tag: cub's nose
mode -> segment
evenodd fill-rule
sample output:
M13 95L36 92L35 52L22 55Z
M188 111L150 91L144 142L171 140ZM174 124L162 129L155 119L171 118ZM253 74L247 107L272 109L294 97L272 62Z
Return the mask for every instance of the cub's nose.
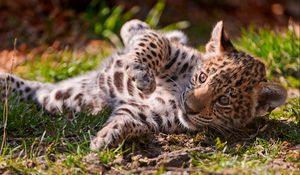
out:
M200 87L192 90L186 93L186 99L184 103L184 106L187 113L192 114L202 113L203 114L208 112L211 108L212 97L212 93L208 86L203 86L205 87Z

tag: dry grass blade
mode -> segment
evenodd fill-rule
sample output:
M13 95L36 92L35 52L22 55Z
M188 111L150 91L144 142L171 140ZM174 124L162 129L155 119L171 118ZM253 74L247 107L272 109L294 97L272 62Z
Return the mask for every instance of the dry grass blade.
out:
M1 155L2 155L4 147L6 144L6 134L7 136L6 129L7 125L8 113L8 90L9 86L7 81L6 79L5 92L6 90L5 94L3 113L3 130L2 141L0 151Z
M8 100L10 85L10 81L9 83L8 78L6 78L5 87L4 107L3 110L3 132L1 145L0 152L1 156L3 154L3 150L6 144L7 130L6 131L7 126L8 116ZM10 72L12 75L13 71L14 61L16 52L16 48L17 40L15 37L14 44L14 54L11 60L11 65Z

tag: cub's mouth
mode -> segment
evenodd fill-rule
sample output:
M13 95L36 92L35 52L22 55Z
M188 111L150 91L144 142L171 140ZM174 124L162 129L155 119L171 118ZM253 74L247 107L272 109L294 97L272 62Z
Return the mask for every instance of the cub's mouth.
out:
M186 102L184 102L184 106L186 114L195 115L200 113L196 111L194 111L191 107L190 108Z

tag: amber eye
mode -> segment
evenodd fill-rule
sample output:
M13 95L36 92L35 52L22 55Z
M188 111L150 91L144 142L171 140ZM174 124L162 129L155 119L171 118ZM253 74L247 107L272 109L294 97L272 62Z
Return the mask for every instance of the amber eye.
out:
M199 82L204 83L206 81L207 77L208 76L204 73L202 71L198 78L199 80Z
M226 96L221 96L218 100L219 104L224 105L228 105L229 103L229 98Z

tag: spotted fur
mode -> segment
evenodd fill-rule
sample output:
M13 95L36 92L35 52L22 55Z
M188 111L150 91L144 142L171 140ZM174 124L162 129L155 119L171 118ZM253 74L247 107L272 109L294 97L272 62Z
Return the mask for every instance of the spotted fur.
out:
M4 89L9 89L24 99L31 99L51 113L68 112L85 112L93 114L99 113L106 105L113 109L112 113L105 125L91 142L91 149L96 150L116 145L125 139L148 133L161 132L171 133L192 130L196 131L205 126L221 131L230 130L236 128L241 129L255 117L273 109L283 103L286 97L286 91L279 85L266 81L265 67L262 62L245 53L239 52L233 47L223 28L223 23L219 22L213 30L211 39L206 46L206 53L201 53L194 49L185 45L187 40L184 34L163 34L150 29L147 24L137 20L128 21L122 28L121 35L125 45L125 48L109 57L99 70L54 84L47 84L24 80L9 74L0 74L0 84L2 88L1 95L6 95Z

